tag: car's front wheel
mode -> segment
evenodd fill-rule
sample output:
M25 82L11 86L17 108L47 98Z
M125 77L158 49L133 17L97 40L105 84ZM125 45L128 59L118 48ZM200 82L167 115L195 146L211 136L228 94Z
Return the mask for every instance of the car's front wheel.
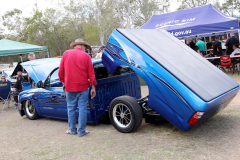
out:
M34 120L39 118L40 117L38 113L34 104L33 103L33 102L27 100L25 103L24 108L25 114L30 120Z
M121 96L119 97L118 97L113 100L112 101L109 108L109 115L111 122L115 128L116 129L121 132L125 133L129 133L134 131L138 129L140 126L142 122L143 115L142 110L140 106L135 99L129 96Z

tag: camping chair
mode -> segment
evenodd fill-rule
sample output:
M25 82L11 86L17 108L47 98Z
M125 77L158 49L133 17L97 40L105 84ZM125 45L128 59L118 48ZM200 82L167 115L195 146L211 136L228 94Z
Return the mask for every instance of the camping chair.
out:
M224 56L220 56L220 60L221 68L223 68L224 72L225 71L223 67L229 67L231 69L232 68L233 69L232 74L234 73L234 67L232 62L231 61L230 55L226 55Z
M9 106L9 105L15 109L17 108L14 106L12 101L10 97L11 93L11 82L9 81L6 82L0 82L0 99L3 100L4 104L2 110L1 109L0 113L3 112L3 108L4 109L6 104L8 104L8 108ZM12 102L12 105L9 103Z

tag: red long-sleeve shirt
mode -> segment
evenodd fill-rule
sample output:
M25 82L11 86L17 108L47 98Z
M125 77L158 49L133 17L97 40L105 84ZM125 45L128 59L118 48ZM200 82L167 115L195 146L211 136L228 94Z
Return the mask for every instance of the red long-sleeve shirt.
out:
M58 74L60 82L64 82L64 83L66 87L65 91L68 92L74 92L83 91L87 89L88 89L89 85L94 85L98 84L96 83L94 71L91 59L91 57L86 53L79 48L75 48L75 49L65 51L63 55L61 60Z

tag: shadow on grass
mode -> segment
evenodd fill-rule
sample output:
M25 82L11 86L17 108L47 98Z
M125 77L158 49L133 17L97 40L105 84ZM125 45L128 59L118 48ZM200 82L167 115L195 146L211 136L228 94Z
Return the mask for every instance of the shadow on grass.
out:
M192 138L207 139L211 138L216 139L223 139L235 134L237 129L237 132L240 132L239 126L240 124L240 117L235 115L231 116L227 115L220 115L222 114L209 118L208 120L186 132L182 131L170 123L165 121L159 124L151 124L143 123L142 125L137 132L140 134L143 133L151 133L160 135L163 134L171 135L173 137L180 136L187 139Z

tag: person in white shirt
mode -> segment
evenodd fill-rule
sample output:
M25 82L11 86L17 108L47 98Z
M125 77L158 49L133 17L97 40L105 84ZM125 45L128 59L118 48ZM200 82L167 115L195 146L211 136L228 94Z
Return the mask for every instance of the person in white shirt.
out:
M99 54L98 52L95 58L101 58L104 50L105 48L105 46L101 46L99 49Z
M240 48L238 48L239 46L239 44L234 44L232 48L233 48L234 51L231 53L230 57L234 56L234 54L239 53L240 53Z

